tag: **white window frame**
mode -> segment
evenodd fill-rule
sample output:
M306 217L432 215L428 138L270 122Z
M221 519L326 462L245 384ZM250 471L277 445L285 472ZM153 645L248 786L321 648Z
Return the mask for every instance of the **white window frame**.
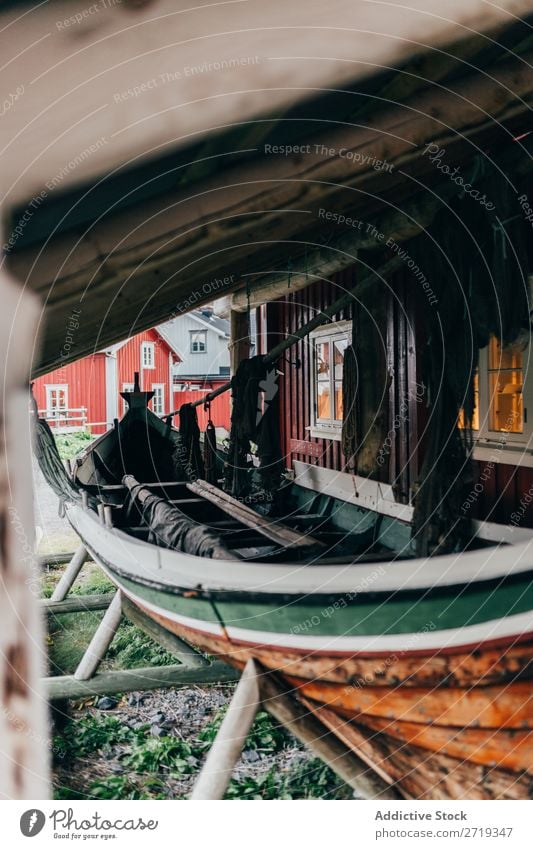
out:
M124 392L134 392L134 383L123 383L121 391ZM126 415L125 414L129 408L127 401L123 398L121 398L122 402L122 415Z
M165 386L163 382L158 384L152 384L152 391L155 393L152 400L152 410L155 415L161 416L165 414ZM158 391L160 391L160 401L161 399L160 410L159 408L159 404L155 404L158 399Z
M325 438L340 441L343 421L332 419L328 421L322 420L317 420L316 373L316 342L332 341L340 337L347 337L348 345L351 344L352 321L342 321L323 326L309 334L309 342L311 358L311 396L310 425L307 429L311 436L319 438ZM334 404L334 388L335 380L333 359L331 365L330 385L333 389L331 396L331 403Z
M68 403L68 384L45 384L46 410L46 414L47 418L61 419L61 412L65 421L68 416L69 401ZM52 393L56 391L60 391L64 393L65 401L65 407L60 407L52 406Z
M490 430L490 405L489 345L480 351L479 364L479 429L473 431L475 440L474 459L487 460L487 449L491 450L491 457L495 462L526 465L520 455L526 454L533 454L533 363L532 359L533 347L530 343L523 351L523 409L524 421L522 433L514 433Z
M145 342L147 341L141 343L140 357L140 361L141 369L155 369L155 342Z
M206 329L201 329L197 330L189 330L190 338L190 346L189 346L191 354L206 354L208 351L208 334ZM195 336L200 336L198 335L203 335L205 342L205 346L203 350L194 350L193 345L196 344L193 340Z

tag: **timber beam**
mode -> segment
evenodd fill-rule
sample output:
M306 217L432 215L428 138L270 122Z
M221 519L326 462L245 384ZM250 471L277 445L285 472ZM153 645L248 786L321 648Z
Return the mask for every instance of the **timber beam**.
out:
M489 78L479 73L460 80L451 87L427 90L411 102L387 108L372 118L372 126L345 127L320 138L314 138L310 155L281 157L267 156L228 170L191 188L159 198L96 223L84 235L66 234L51 240L40 256L41 247L19 253L10 258L13 271L48 300L48 330L43 357L34 374L42 373L55 364L65 316L84 294L84 314L92 318L80 326L73 358L91 352L94 346L94 322L98 323L100 348L129 334L134 314L137 331L243 286L243 274L250 270L251 256L257 272L275 268L274 257L295 249L290 240L323 225L316 220L322 207L340 211L350 206L352 216L364 213L407 182L406 167L421 162L434 182L440 176L423 155L429 140L446 148L447 161L453 164L453 151L461 149L464 156L480 151L474 139L480 132L506 132L500 125L529 113L531 53L520 59L498 64ZM346 156L314 154L314 143L335 151L346 150ZM377 159L387 164L389 170L377 172L372 165ZM421 188L415 177L412 187Z

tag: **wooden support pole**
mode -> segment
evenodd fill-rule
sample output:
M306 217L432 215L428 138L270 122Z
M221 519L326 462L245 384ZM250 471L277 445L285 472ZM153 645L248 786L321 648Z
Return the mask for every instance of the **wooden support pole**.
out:
M75 552L61 552L57 553L37 555L37 562L41 568L55 565L68 564L72 559L75 553Z
M104 518L105 524L107 528L112 529L113 527L113 522L112 507L106 504L104 507Z
M334 771L344 781L366 799L395 800L401 798L400 794L377 774L370 769L368 765L330 731L301 704L288 694L271 673L265 673L260 676L260 689L263 709L267 711Z
M242 361L249 358L251 345L250 340L249 313L245 310L237 312L231 309L230 316L230 342L229 346L230 352L230 359L231 375L235 375L239 365Z
M138 668L127 670L113 670L97 673L89 680L81 680L71 676L57 676L44 679L44 686L49 699L53 700L69 698L76 699L89 696L173 687L174 688L185 688L198 685L229 683L239 680L239 672L223 662L216 662L204 668L195 669L187 668L182 664L167 666Z
M40 599L41 606L45 613L51 615L107 609L116 594L112 592L110 593L88 595L73 595L63 600L55 601L52 598L48 599Z
M2 576L0 598L0 795L0 799L33 800L49 798L49 776L48 717L40 681L46 661L42 618L34 588L38 576L33 552L35 521L33 511L31 458L31 434L28 383L42 311L42 303L7 274L3 262L0 271L0 360L2 367L0 402L1 435L0 442L0 572ZM2 221L8 213L8 205L1 206ZM1 175L7 176L4 167Z
M205 668L210 665L209 660L186 642L164 628L145 614L124 595L121 602L124 615L141 629L150 637L161 645L169 652L177 657L184 666L190 669Z
M80 545L72 557L62 576L57 584L51 597L51 602L56 602L63 601L70 590L81 569L88 557L88 552L84 545Z
M74 674L75 680L87 680L93 677L113 639L119 626L122 616L122 604L121 591L117 590L114 597L105 614Z
M191 800L218 800L222 799L229 783L233 769L241 753L249 731L260 707L260 696L258 674L258 668L251 658L246 665L222 723L195 785L191 796Z

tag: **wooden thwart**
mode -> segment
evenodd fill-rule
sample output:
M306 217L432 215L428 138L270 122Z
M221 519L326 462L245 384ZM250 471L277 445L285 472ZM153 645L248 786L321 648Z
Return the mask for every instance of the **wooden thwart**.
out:
M214 504L229 515L238 520L243 524L259 532L275 543L283 547L299 547L312 545L323 548L323 543L307 534L294 531L282 523L268 519L261 515L220 489L202 480L186 484L189 489Z

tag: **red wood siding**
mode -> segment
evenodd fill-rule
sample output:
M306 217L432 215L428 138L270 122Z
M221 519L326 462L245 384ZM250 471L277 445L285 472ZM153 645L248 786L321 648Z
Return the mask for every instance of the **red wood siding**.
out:
M131 338L117 353L119 393L124 383L133 383L135 371L140 373L141 390L146 391L151 391L154 384L161 384L165 385L164 411L169 412L172 408L172 388L170 384L169 357L169 346L155 330L149 330L140 333ZM141 346L143 342L154 342L155 368L141 368ZM119 404L119 414L123 407Z
M422 377L422 354L425 343L423 324L412 289L402 275L398 273L388 289L388 318L387 341L391 379L389 397L389 418L391 445L388 462L384 464L382 478L395 486L398 500L406 501L420 471L428 425L427 397ZM277 366L284 374L279 379L279 419L286 468L291 468L295 459L341 472L344 464L339 441L314 438L306 428L310 425L312 366L308 340L303 340L288 350ZM507 524L514 519L523 527L533 527L533 469L494 462L492 470L486 462L474 462L474 478L472 486L472 504L468 509L474 517ZM259 309L257 313L258 351L265 353L283 338L301 327L347 289L353 288L356 282L355 271L353 267L335 276L332 283L318 282L301 291L287 295L283 301ZM337 321L351 319L351 308L335 317Z
M55 384L68 384L68 408L87 407L87 424L92 433L98 434L103 433L112 422L106 423L106 354L97 353L55 370L35 380L33 386L39 411L46 409L46 385ZM171 350L167 344L154 329L137 334L116 351L117 389L120 394L124 383L133 383L135 371L141 372L141 389L150 391L154 384L164 384L164 412L170 412L174 400L170 378L169 355ZM154 342L155 369L141 369L140 354L142 341ZM123 415L123 402L119 394L117 408L119 417ZM175 362L177 357L172 355Z
M46 385L57 384L68 384L68 408L74 408L87 407L87 421L91 426L91 432L100 433L105 432L106 410L105 379L105 354L97 353L64 366L36 379L33 383L33 390L39 411L46 409Z
M488 461L474 461L474 483L465 503L465 509L477 518L500 523L510 523L514 520L518 526L533 527L533 469Z
M211 419L215 427L224 427L229 433L230 427L230 393L229 390L211 401L211 409L210 413ZM179 409L183 403L191 403L204 398L209 390L186 390L174 392L174 404L173 409ZM204 410L204 406L200 404L197 408L198 423L201 431L205 430L208 420L208 413ZM216 385L212 388L217 388ZM179 418L176 423L178 424Z

